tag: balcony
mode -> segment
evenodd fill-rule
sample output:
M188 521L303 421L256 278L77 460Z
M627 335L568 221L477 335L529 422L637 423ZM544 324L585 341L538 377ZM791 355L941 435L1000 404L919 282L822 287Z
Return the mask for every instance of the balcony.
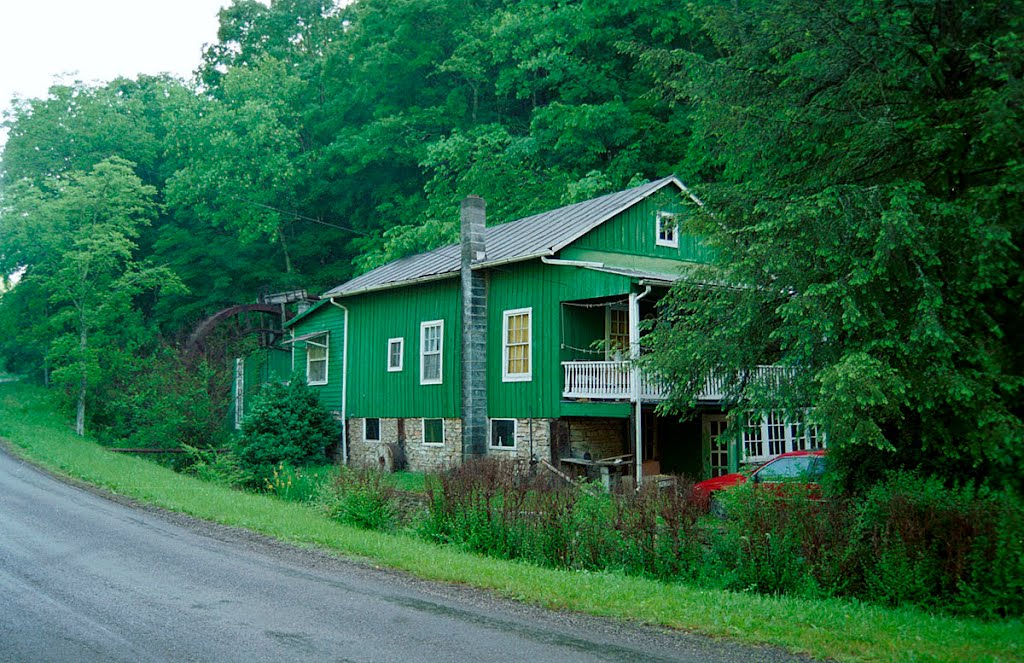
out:
M571 361L562 363L564 375L562 397L566 399L610 400L633 400L632 377L629 361ZM668 386L656 378L640 375L639 400L646 402L656 402L667 398ZM757 381L764 381L773 386L777 386L790 379L795 369L783 366L763 365L757 367L753 379ZM706 383L702 392L697 395L697 400L711 402L722 401L724 393L724 376L712 376Z

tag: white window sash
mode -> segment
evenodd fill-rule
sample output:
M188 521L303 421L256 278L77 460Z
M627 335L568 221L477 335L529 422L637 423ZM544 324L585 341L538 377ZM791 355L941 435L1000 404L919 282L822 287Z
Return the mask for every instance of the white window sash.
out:
M663 211L659 211L656 215L655 231L656 235L656 245L672 248L678 248L679 236L679 231L678 224L676 220L676 214ZM667 227L666 220L673 221L671 227Z
M440 447L444 446L445 434L445 423L443 418L423 418L421 421L421 441L424 446L431 446ZM427 426L427 420L439 420L441 423L441 442L428 442L426 438Z
M306 340L306 376L308 385L323 385L328 383L329 379L329 352L328 335L326 333ZM312 377L312 368L314 364L320 364L323 363L323 378L315 381ZM310 348L323 348L323 357L313 358ZM322 338L323 342L313 340Z
M443 356L444 320L422 321L420 331L420 385L441 384L443 379ZM436 330L437 334L436 343L436 349L427 349L427 333L432 330ZM436 375L427 376L427 368L428 358L436 358Z
M502 381L507 382L518 382L531 381L533 364L532 357L532 307L509 310L503 311L502 340ZM509 339L509 321L520 316L525 316L526 330L526 338L525 342L510 344ZM527 370L522 372L513 372L509 370L510 350L514 347L525 347L525 361Z
M745 462L764 462L787 452L799 450L813 450L826 448L826 441L824 433L816 424L807 422L806 414L800 415L795 420L788 418L780 411L770 411L763 414L755 421L748 420L747 425L743 430L743 450ZM759 445L761 454L751 453L755 445Z
M404 358L404 337L389 338L387 348L387 372L400 372L403 370ZM392 349L397 346L397 364L392 362L394 355Z

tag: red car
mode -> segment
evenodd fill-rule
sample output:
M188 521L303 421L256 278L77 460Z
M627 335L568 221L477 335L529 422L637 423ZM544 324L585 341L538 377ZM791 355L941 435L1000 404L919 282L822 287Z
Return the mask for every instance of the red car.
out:
M812 495L820 495L819 483L825 469L825 450L787 452L769 461L751 472L727 474L697 483L694 487L694 492L702 498L710 500L716 492L744 484L748 481L767 486L791 485L795 484L808 486Z

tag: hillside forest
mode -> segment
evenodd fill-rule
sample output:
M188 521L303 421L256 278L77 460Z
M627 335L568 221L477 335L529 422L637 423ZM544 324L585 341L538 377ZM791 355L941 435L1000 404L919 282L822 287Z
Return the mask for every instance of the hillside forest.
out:
M676 286L646 339L651 361L679 387L666 407L686 416L689 392L714 369L741 370L768 361L803 367L786 403L816 408L853 483L865 481L883 465L919 468L949 478L971 478L1019 488L1024 448L1024 291L1021 248L1024 237L1024 4L1019 0L702 0L686 3L657 0L360 0L342 5L329 0L236 0L221 12L218 41L207 46L191 80L146 75L99 84L55 84L44 99L15 99L0 167L0 359L7 370L55 387L81 430L136 446L217 446L223 438L231 358L246 348L224 344L198 358L183 352L184 340L199 321L225 306L254 301L258 294L302 288L317 294L388 260L451 242L457 237L458 202L471 193L487 199L489 223L500 223L675 173L705 204L687 223L721 258L701 282L723 287ZM764 407L768 398L736 384L734 396Z

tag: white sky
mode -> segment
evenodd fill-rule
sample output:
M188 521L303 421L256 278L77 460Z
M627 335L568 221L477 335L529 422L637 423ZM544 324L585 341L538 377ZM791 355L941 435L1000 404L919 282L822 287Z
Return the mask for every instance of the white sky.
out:
M0 0L0 112L8 110L11 97L41 98L56 80L106 82L119 76L134 77L139 73L154 74L165 72L188 78L200 62L203 46L216 40L218 9L231 4L231 0ZM0 129L0 148L6 140L6 132Z

